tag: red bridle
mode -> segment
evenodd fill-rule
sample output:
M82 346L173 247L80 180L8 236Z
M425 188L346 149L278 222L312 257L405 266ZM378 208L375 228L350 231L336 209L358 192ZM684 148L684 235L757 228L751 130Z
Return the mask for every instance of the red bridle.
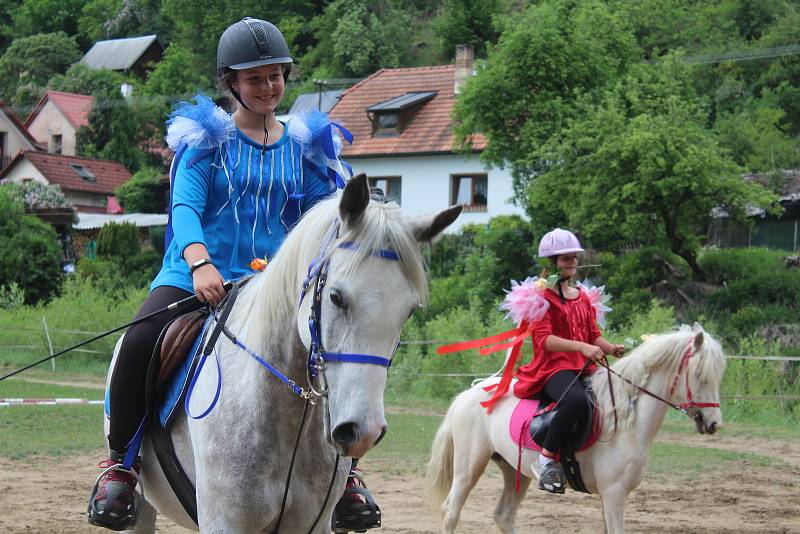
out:
M670 398L672 396L676 387L681 374L685 371L685 382L687 397L687 402L679 404L678 407L684 412L690 408L719 408L721 404L717 403L703 402L698 403L694 402L691 388L689 382L689 372L688 368L690 359L694 356L693 343L693 339L688 345L684 353L677 371L672 383L669 393Z

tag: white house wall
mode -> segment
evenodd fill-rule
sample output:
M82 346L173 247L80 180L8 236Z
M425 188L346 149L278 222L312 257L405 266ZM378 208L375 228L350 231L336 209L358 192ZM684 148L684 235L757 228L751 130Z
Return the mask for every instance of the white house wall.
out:
M19 160L8 173L4 179L4 181L15 183L21 183L25 181L32 180L45 184L49 184L49 182L39 170L29 161L23 157L20 162Z
M5 132L6 143L4 155L7 157L13 157L19 150L33 150L34 148L32 144L21 134L18 128L4 113L0 113L0 132Z
M52 137L56 135L62 135L62 147L61 154L66 155L76 155L76 130L67 119L61 111L52 101L48 100L28 127L30 134L41 144L47 147L48 152L53 152Z
M355 174L366 173L369 178L401 176L401 204L404 211L413 214L418 214L434 212L449 206L451 201L452 175L479 173L487 173L487 210L479 212L463 212L453 225L448 228L448 232L454 232L467 223L485 223L493 216L515 214L523 216L525 211L509 202L513 195L512 177L507 170L496 168L487 168L482 165L477 156L455 155L433 155L431 156L401 156L366 158L351 158L346 161L352 165Z

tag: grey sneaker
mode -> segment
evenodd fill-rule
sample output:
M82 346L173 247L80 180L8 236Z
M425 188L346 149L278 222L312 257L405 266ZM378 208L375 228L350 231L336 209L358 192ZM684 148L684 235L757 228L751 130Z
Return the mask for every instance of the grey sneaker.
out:
M552 461L545 465L541 470L538 484L540 489L548 492L561 494L565 493L565 487L566 483L563 469L560 463L555 461Z

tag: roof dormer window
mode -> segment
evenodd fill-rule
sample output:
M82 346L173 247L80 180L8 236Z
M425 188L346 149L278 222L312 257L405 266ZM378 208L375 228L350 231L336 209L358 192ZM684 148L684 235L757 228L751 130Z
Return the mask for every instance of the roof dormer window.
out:
M70 162L69 165L82 179L88 182L96 182L96 178L94 174L88 169L82 165L76 163Z
M373 136L395 136L400 134L419 106L436 96L437 91L429 91L425 92L410 92L376 104L366 109L373 126Z

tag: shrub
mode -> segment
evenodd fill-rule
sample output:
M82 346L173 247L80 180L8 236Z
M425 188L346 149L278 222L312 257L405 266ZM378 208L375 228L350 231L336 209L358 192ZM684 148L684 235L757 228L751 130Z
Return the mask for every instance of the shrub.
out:
M70 207L70 205L67 201L59 185L55 184L46 184L32 180L19 183L10 183L0 186L7 194L12 201L23 206L27 209Z
M161 172L158 168L144 167L137 172L124 184L115 190L115 196L127 213L164 213L166 209L167 199L165 191L160 182Z
M120 260L124 263L127 259L139 253L140 252L139 233L138 228L132 223L123 223L119 224L111 222L103 226L98 234L97 241L97 254L99 258L106 259L115 259Z
M24 303L24 291L17 283L13 282L11 284L0 286L0 309L9 310L14 310L20 308Z
M614 297L611 305L615 310L609 316L609 321L618 329L635 318L636 314L644 313L655 296L673 292L690 277L690 270L683 259L659 247L645 247L619 256L609 253L600 253L600 261L603 266L601 280L606 286L606 291Z
M785 255L784 252L760 248L731 248L706 251L700 255L698 261L705 274L709 283L719 285L742 279L767 276L781 267L782 259Z
M149 240L152 247L163 257L165 250L165 240L166 226L156 226L154 227L150 227L149 232Z
M51 226L35 217L24 213L23 206L12 201L4 191L0 191L0 286L16 283L23 288L26 303L31 304L48 299L57 293L62 282L61 261L61 250L56 232Z
M125 264L125 274L128 285L138 288L148 286L150 282L154 279L161 267L162 263L162 255L152 248L147 248L135 256L131 257Z

